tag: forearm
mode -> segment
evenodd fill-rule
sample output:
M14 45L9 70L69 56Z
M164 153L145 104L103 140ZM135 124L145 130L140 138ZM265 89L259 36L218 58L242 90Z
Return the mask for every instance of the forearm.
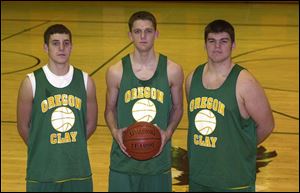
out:
M98 111L98 107L96 99L96 97L92 97L94 98L89 98L89 100L87 102L87 106L86 123L86 139L88 140L95 131L97 126Z
M105 113L105 119L108 127L113 137L115 138L115 134L116 134L118 128L117 124L116 115L116 111L114 110L106 110Z
M268 126L264 126L264 128L261 128L259 125L257 128L257 145L261 143L271 134L274 127L274 125L270 125Z
M171 110L170 115L168 127L166 131L168 136L168 139L171 138L171 137L173 133L177 127L181 119L183 114L183 110L182 106L178 106L180 105L176 106L173 106Z
M89 139L91 135L95 132L97 125L97 118L93 121L88 121L86 125L86 132L87 140Z
M26 145L28 144L28 140L30 127L31 117L31 106L26 104L20 105L20 103L18 103L17 118L17 128L19 133Z
M26 145L28 145L28 134L29 128L25 126L22 126L18 125L17 128L18 126L18 131L23 140Z

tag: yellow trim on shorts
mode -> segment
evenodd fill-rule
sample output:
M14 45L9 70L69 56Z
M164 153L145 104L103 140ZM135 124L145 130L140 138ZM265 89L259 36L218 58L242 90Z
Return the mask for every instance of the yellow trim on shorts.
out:
M243 186L239 187L229 188L231 190L239 190L249 188L251 186L247 185L249 186Z
M62 180L60 180L52 182L42 182L31 180L27 180L27 182L32 183L62 183L70 181L77 181L86 180L91 178L91 176L87 176L89 177L77 178L73 178Z
M171 172L171 169L168 170L162 173L163 174L167 174ZM159 174L158 173L158 175L159 175Z

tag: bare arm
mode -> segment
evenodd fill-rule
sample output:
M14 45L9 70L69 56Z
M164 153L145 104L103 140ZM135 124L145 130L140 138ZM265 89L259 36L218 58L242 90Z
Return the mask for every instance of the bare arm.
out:
M188 102L190 88L193 75L194 71L192 72L186 77L185 84L185 89L186 99Z
M19 133L26 145L28 144L28 140L29 130L31 118L32 106L33 102L32 87L30 81L28 77L26 77L22 82L19 91L18 95L17 110L17 125L18 131Z
M87 115L86 119L87 139L93 134L96 129L98 114L98 108L96 94L96 90L94 82L91 78L92 77L88 77L87 90Z
M160 130L161 135L162 139L162 143L159 151L155 156L159 155L163 149L163 148L168 141L172 136L180 121L182 117L183 111L183 81L184 77L183 72L181 66L169 60L168 61L168 65L167 69L168 73L168 77L172 98L172 106L168 123L168 127L167 127L166 131Z
M126 149L123 143L122 136L123 129L118 129L117 122L117 103L119 91L119 88L122 76L122 63L120 62L115 65L111 66L107 71L106 76L106 82L107 86L106 97L105 118L108 127L113 137L119 145L121 149L124 153L128 155L125 150Z
M180 65L177 64L171 61L168 61L168 77L171 91L172 99L172 108L170 112L170 116L167 131L167 139L170 139L174 131L177 127L182 117L183 111L183 82L184 78L183 71Z
M249 115L256 122L257 126L257 144L262 143L271 133L274 127L274 120L271 108L263 89L260 85L250 73L244 70L240 74L238 81L237 88L238 98L241 102L240 109L242 116L247 118Z

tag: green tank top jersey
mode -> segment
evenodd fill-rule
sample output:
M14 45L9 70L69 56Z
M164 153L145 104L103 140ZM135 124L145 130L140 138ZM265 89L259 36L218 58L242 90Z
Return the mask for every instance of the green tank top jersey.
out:
M247 119L242 118L238 106L236 95L236 85L239 72L245 68L235 64L224 83L218 89L207 89L203 87L202 76L205 64L197 66L192 79L188 101L188 116L189 120L188 137L189 177L191 181L210 187L215 187L229 189L236 189L243 188L255 184L256 174L256 127L255 123L251 118Z
M36 83L36 90L33 102L31 121L28 144L27 181L48 182L60 182L77 179L83 179L91 176L91 172L87 149L86 130L86 93L82 71L74 68L73 78L70 84L63 88L56 88L49 83L43 70L40 68L34 72Z
M160 54L157 68L153 76L148 80L144 81L137 78L133 71L129 54L122 59L123 71L119 92L117 107L117 116L118 128L122 128L127 127L135 122L144 121L156 124L163 130L167 129L169 118L169 114L171 107L171 95L167 73L167 57L161 54ZM130 158L123 153L114 139L113 141L110 159L110 169L120 172L132 174L145 174L152 175L162 173L171 169L171 164L171 140L165 145L164 149L160 155L152 159L144 161L140 161Z

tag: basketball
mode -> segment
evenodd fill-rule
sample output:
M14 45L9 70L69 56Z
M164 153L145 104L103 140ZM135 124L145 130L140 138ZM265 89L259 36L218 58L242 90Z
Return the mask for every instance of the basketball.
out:
M51 118L51 122L54 129L60 132L65 132L69 130L73 127L75 121L75 117L73 112L72 111L72 110L67 107L60 107L56 109L55 110L52 114Z
M123 142L126 148L127 153L133 158L137 160L146 160L150 159L155 155L157 154L160 148L161 144L161 137L160 133L159 128L158 128L152 124L147 122L136 122L128 127L123 133Z
M137 122L150 122L155 118L156 114L156 109L155 105L151 100L147 99L140 99L134 104L132 110L132 114L134 118Z
M216 125L216 118L213 112L209 111L211 110L204 109L204 110L199 111L195 117L195 125L198 131L203 135L208 135L212 133L215 129Z

